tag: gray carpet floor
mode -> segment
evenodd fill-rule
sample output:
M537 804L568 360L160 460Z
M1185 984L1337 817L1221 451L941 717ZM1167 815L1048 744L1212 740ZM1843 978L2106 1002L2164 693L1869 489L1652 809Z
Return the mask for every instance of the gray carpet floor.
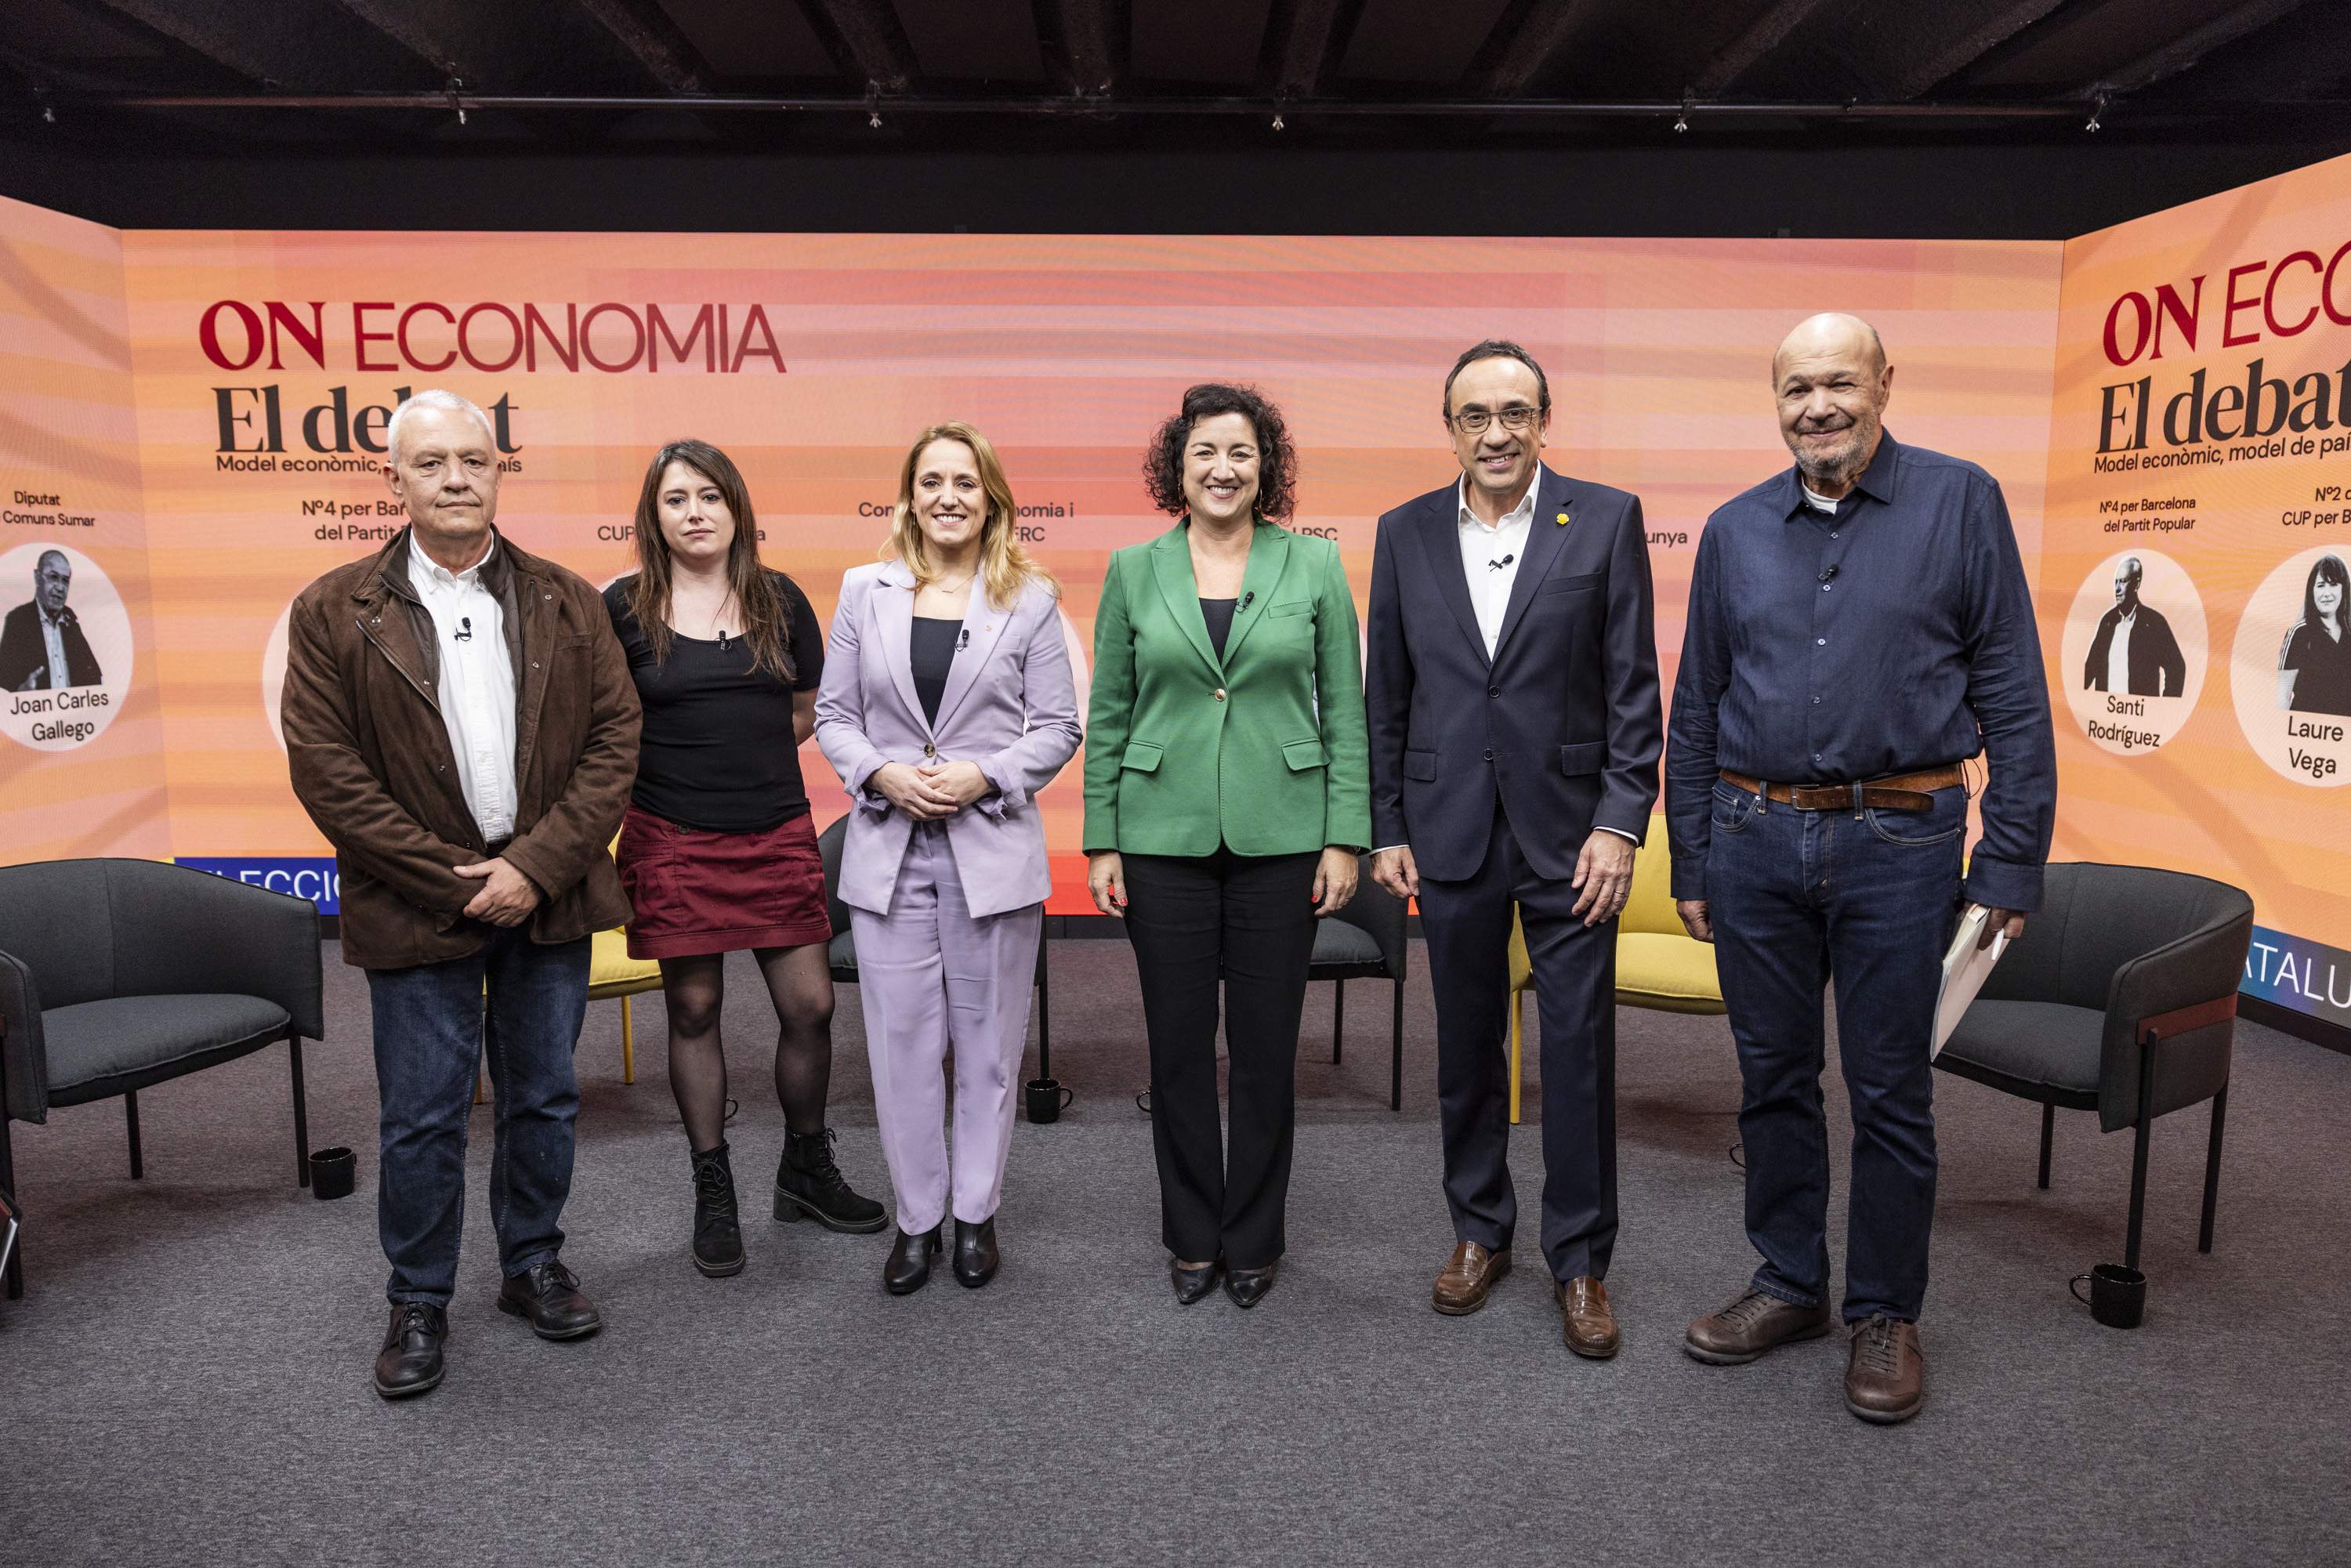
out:
M1329 1065L1330 988L1309 1000L1287 1266L1263 1307L1175 1306L1164 1280L1131 955L1122 942L1055 945L1055 1067L1079 1097L1059 1125L1017 1127L996 1284L886 1298L877 1278L888 1241L754 1220L744 1275L705 1281L687 1265L685 1152L664 1076L658 998L639 998L639 1082L620 1082L617 1005L594 1006L580 1053L585 1105L567 1254L607 1313L602 1335L555 1346L499 1314L484 1201L488 1111L475 1112L472 1214L444 1387L396 1407L370 1392L367 1371L384 1323L373 1209L374 1096L363 979L329 959L330 1040L309 1048L312 1141L361 1148L360 1193L323 1204L295 1189L282 1050L145 1092L146 1179L126 1179L119 1103L70 1109L16 1134L20 1189L32 1212L27 1299L0 1305L0 1561L54 1568L83 1563L1325 1563L1510 1562L2262 1564L2351 1563L2346 1112L2351 1058L2241 1024L2217 1251L2194 1251L2205 1112L2158 1124L2148 1205L2149 1317L2136 1333L2101 1329L2065 1293L2068 1276L2120 1254L2131 1140L2061 1116L2053 1190L2033 1188L2037 1111L1967 1082L1938 1081L1943 1174L1927 1322L1929 1406L1908 1427L1873 1429L1844 1412L1838 1341L1796 1346L1744 1369L1701 1367L1677 1349L1685 1322L1732 1294L1753 1264L1740 1229L1734 1067L1722 1020L1620 1012L1621 1239L1610 1281L1625 1338L1613 1364L1571 1357L1538 1266L1511 1276L1479 1316L1437 1317L1426 1291L1451 1242L1439 1187L1428 989L1410 988L1405 1114L1388 1113L1385 996L1355 984L1345 1066ZM764 998L739 958L726 1018L742 1110L731 1136L756 1190L782 1135L766 1077ZM885 1192L854 991L842 991L834 1086L843 1166L866 1191ZM1531 1124L1512 1147L1530 1208L1541 1163Z

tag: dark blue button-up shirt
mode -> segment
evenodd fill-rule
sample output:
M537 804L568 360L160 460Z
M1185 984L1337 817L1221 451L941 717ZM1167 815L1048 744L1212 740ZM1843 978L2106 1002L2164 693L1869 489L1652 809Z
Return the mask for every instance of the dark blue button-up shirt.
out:
M2019 549L1998 483L1973 463L1900 444L1886 434L1868 467L1832 516L1808 505L1793 466L1718 508L1700 537L1669 727L1665 781L1676 898L1705 899L1712 785L1721 768L1791 785L1864 781L1986 757L1990 777L1965 895L1988 906L2035 910L2054 819L2055 768L2049 704L2036 625Z

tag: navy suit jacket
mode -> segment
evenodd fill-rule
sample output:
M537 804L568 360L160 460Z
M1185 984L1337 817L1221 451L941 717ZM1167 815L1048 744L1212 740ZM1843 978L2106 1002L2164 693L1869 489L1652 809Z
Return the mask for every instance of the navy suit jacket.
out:
M1473 876L1486 856L1498 791L1514 834L1534 872L1548 878L1571 878L1583 843L1598 826L1643 840L1658 791L1663 730L1648 563L1640 501L1630 493L1545 472L1493 658L1488 658L1462 565L1458 532L1458 481L1385 514L1378 523L1368 623L1366 683L1374 845L1410 844L1420 875L1450 882Z

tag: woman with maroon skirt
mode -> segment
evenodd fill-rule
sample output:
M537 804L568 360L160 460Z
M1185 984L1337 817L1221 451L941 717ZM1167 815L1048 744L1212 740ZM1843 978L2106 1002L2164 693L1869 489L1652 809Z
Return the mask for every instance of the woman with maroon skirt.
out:
M619 842L619 869L634 910L627 930L631 956L660 961L668 1019L670 1082L689 1140L695 1198L691 1252L695 1268L709 1277L739 1273L745 1261L725 1127L727 1082L720 1034L724 955L746 947L755 954L780 1024L773 1072L788 1130L776 1179L774 1214L780 1221L810 1217L833 1230L872 1232L885 1225L883 1206L852 1191L834 1164L826 1120L833 998L826 950L830 934L822 869L797 750L812 732L824 638L806 595L787 577L760 566L752 504L737 467L716 446L688 439L663 446L648 467L633 530L641 570L612 584L604 596L645 711L637 778Z

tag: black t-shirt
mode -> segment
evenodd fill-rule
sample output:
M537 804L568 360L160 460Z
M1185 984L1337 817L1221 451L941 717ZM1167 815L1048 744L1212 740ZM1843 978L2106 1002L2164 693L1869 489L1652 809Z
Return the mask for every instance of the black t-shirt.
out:
M627 601L636 577L624 577L604 591L608 611L625 653L644 711L633 801L639 808L682 825L704 831L737 832L763 831L810 810L792 723L793 693L817 689L821 676L824 633L805 594L782 573L767 572L783 600L792 677L785 680L756 669L748 643L737 632L722 643L673 633L669 659L659 664Z

